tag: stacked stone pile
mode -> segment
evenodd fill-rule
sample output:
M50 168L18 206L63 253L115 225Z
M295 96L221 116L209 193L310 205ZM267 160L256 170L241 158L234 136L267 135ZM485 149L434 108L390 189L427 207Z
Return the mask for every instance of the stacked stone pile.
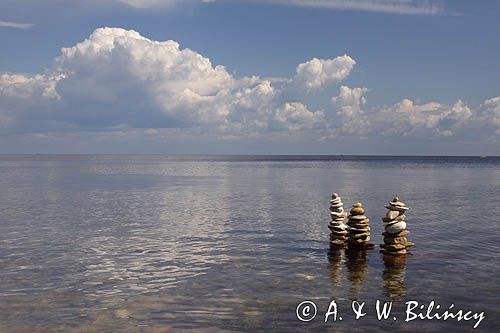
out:
M398 197L394 197L392 201L385 206L388 210L387 214L383 219L385 226L385 231L383 234L385 243L380 245L384 254L399 255L407 253L407 248L414 245L414 243L408 241L406 237L411 233L406 228L407 226L405 212L409 209L404 203L400 201Z
M346 225L343 223L347 215L343 208L343 204L341 198L337 193L333 193L331 197L330 204L330 210L331 220L328 227L331 231L330 237L330 241L331 245L338 246L343 246L347 240L347 236Z
M374 245L367 242L370 240L370 234L369 219L365 215L365 209L363 208L361 203L357 203L351 208L347 223L348 227L347 229L348 233L348 244L351 246L363 248L367 249L375 247Z

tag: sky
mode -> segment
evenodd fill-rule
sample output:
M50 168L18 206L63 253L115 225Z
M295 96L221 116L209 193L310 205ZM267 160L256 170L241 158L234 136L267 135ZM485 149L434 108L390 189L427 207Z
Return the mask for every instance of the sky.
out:
M267 0L46 0L0 1L0 153L291 154L414 155L500 155L500 2L480 0Z

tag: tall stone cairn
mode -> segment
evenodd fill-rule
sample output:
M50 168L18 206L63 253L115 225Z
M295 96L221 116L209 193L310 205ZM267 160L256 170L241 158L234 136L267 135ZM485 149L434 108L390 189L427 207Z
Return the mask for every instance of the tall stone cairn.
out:
M365 214L365 210L362 205L362 204L358 202L352 206L348 220L347 224L348 226L347 230L348 232L348 245L351 247L363 249L370 249L374 248L374 244L368 243L370 240L370 233L369 220Z
M400 201L398 197L394 197L385 207L388 211L385 217L382 219L385 224L385 231L383 234L385 243L380 245L382 253L392 255L403 255L408 253L407 248L416 244L408 241L406 237L411 233L406 229L407 225L405 212L409 209L406 204Z
M341 198L336 192L331 195L330 206L330 212L331 220L328 226L331 232L330 237L330 242L331 246L344 246L347 239L346 225L343 223L347 216L347 214L344 210L343 205Z

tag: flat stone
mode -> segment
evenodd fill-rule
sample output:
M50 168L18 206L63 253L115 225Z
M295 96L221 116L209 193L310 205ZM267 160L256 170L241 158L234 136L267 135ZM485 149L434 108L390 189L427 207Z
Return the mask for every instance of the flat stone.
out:
M385 205L385 209L386 208L392 211L398 211L403 213L405 212L410 208L406 207L401 207L390 205Z
M404 247L410 247L415 246L415 243L411 242L407 242L403 244L406 246Z
M330 205L330 210L332 210L342 208L343 210L343 203L341 202L339 203L334 203Z
M384 239L383 240L385 244L390 244L388 245L397 244L404 244L407 242L407 238L405 237L394 237L388 236L390 237L384 237Z
M348 222L346 223L351 224L367 225L370 224L364 220L348 220Z
M350 214L353 215L361 215L365 213L365 210L363 208L359 207L354 207L350 210Z
M355 220L357 221L366 219L368 218L364 215L349 215L348 218L350 220Z
M330 205L335 206L343 205L343 203L340 198L337 200L332 200L330 201Z
M346 227L342 226L334 226L328 225L329 229L333 232L342 233L347 233Z
M403 244L381 244L380 247L388 251L398 251L406 248L407 247Z
M358 239L361 238L365 239L365 238L370 236L370 233L368 232L363 233L351 234L352 235L348 236L354 239Z
M405 229L398 233L394 234L390 234L386 232L383 232L383 236L386 237L404 237L409 235L410 233L411 232L407 229Z
M406 228L406 222L398 222L396 223L387 225L385 228L385 231L390 234L396 234L400 232Z
M345 219L345 218L347 214L344 212L330 212L330 214L331 216L340 218L341 217Z
M383 250L379 251L383 253L383 254L390 255L404 255L408 253L406 249L404 249L397 251L391 251Z
M349 226L356 229L363 229L368 227L370 225L365 223L362 224L358 223L349 222L348 221L347 226Z
M335 204L339 203L341 202L341 198L339 197L333 199L332 200L331 198L330 203Z
M363 233L367 231L370 231L371 230L370 227L362 228L358 229L358 228L347 227L347 231L351 233Z

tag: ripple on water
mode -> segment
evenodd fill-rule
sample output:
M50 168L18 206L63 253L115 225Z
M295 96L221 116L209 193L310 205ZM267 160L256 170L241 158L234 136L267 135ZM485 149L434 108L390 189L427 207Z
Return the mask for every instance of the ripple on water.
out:
M306 328L297 324L294 307L303 299L313 299L325 308L332 297L345 306L352 299L371 301L380 298L401 302L408 299L436 300L444 304L453 302L464 308L489 311L484 330L499 328L500 306L498 296L500 252L497 240L500 226L490 219L479 218L477 212L488 212L489 216L499 216L500 161L496 160L478 161L471 159L423 159L315 158L308 160L289 158L277 161L267 158L191 158L152 156L109 156L0 158L0 331L95 332L111 331L132 332L159 332L171 329L228 331L302 331ZM371 221L373 242L381 242L383 204L397 193L412 209L407 213L411 240L418 244L404 261L385 258L377 250L353 253L328 249L328 198L332 191L341 193L346 206L361 200ZM311 322L307 329L349 331L354 324L361 330L470 330L468 325L429 322L416 326L406 326L398 322L390 325L369 317L363 322L347 318L342 325L328 326L318 321Z

